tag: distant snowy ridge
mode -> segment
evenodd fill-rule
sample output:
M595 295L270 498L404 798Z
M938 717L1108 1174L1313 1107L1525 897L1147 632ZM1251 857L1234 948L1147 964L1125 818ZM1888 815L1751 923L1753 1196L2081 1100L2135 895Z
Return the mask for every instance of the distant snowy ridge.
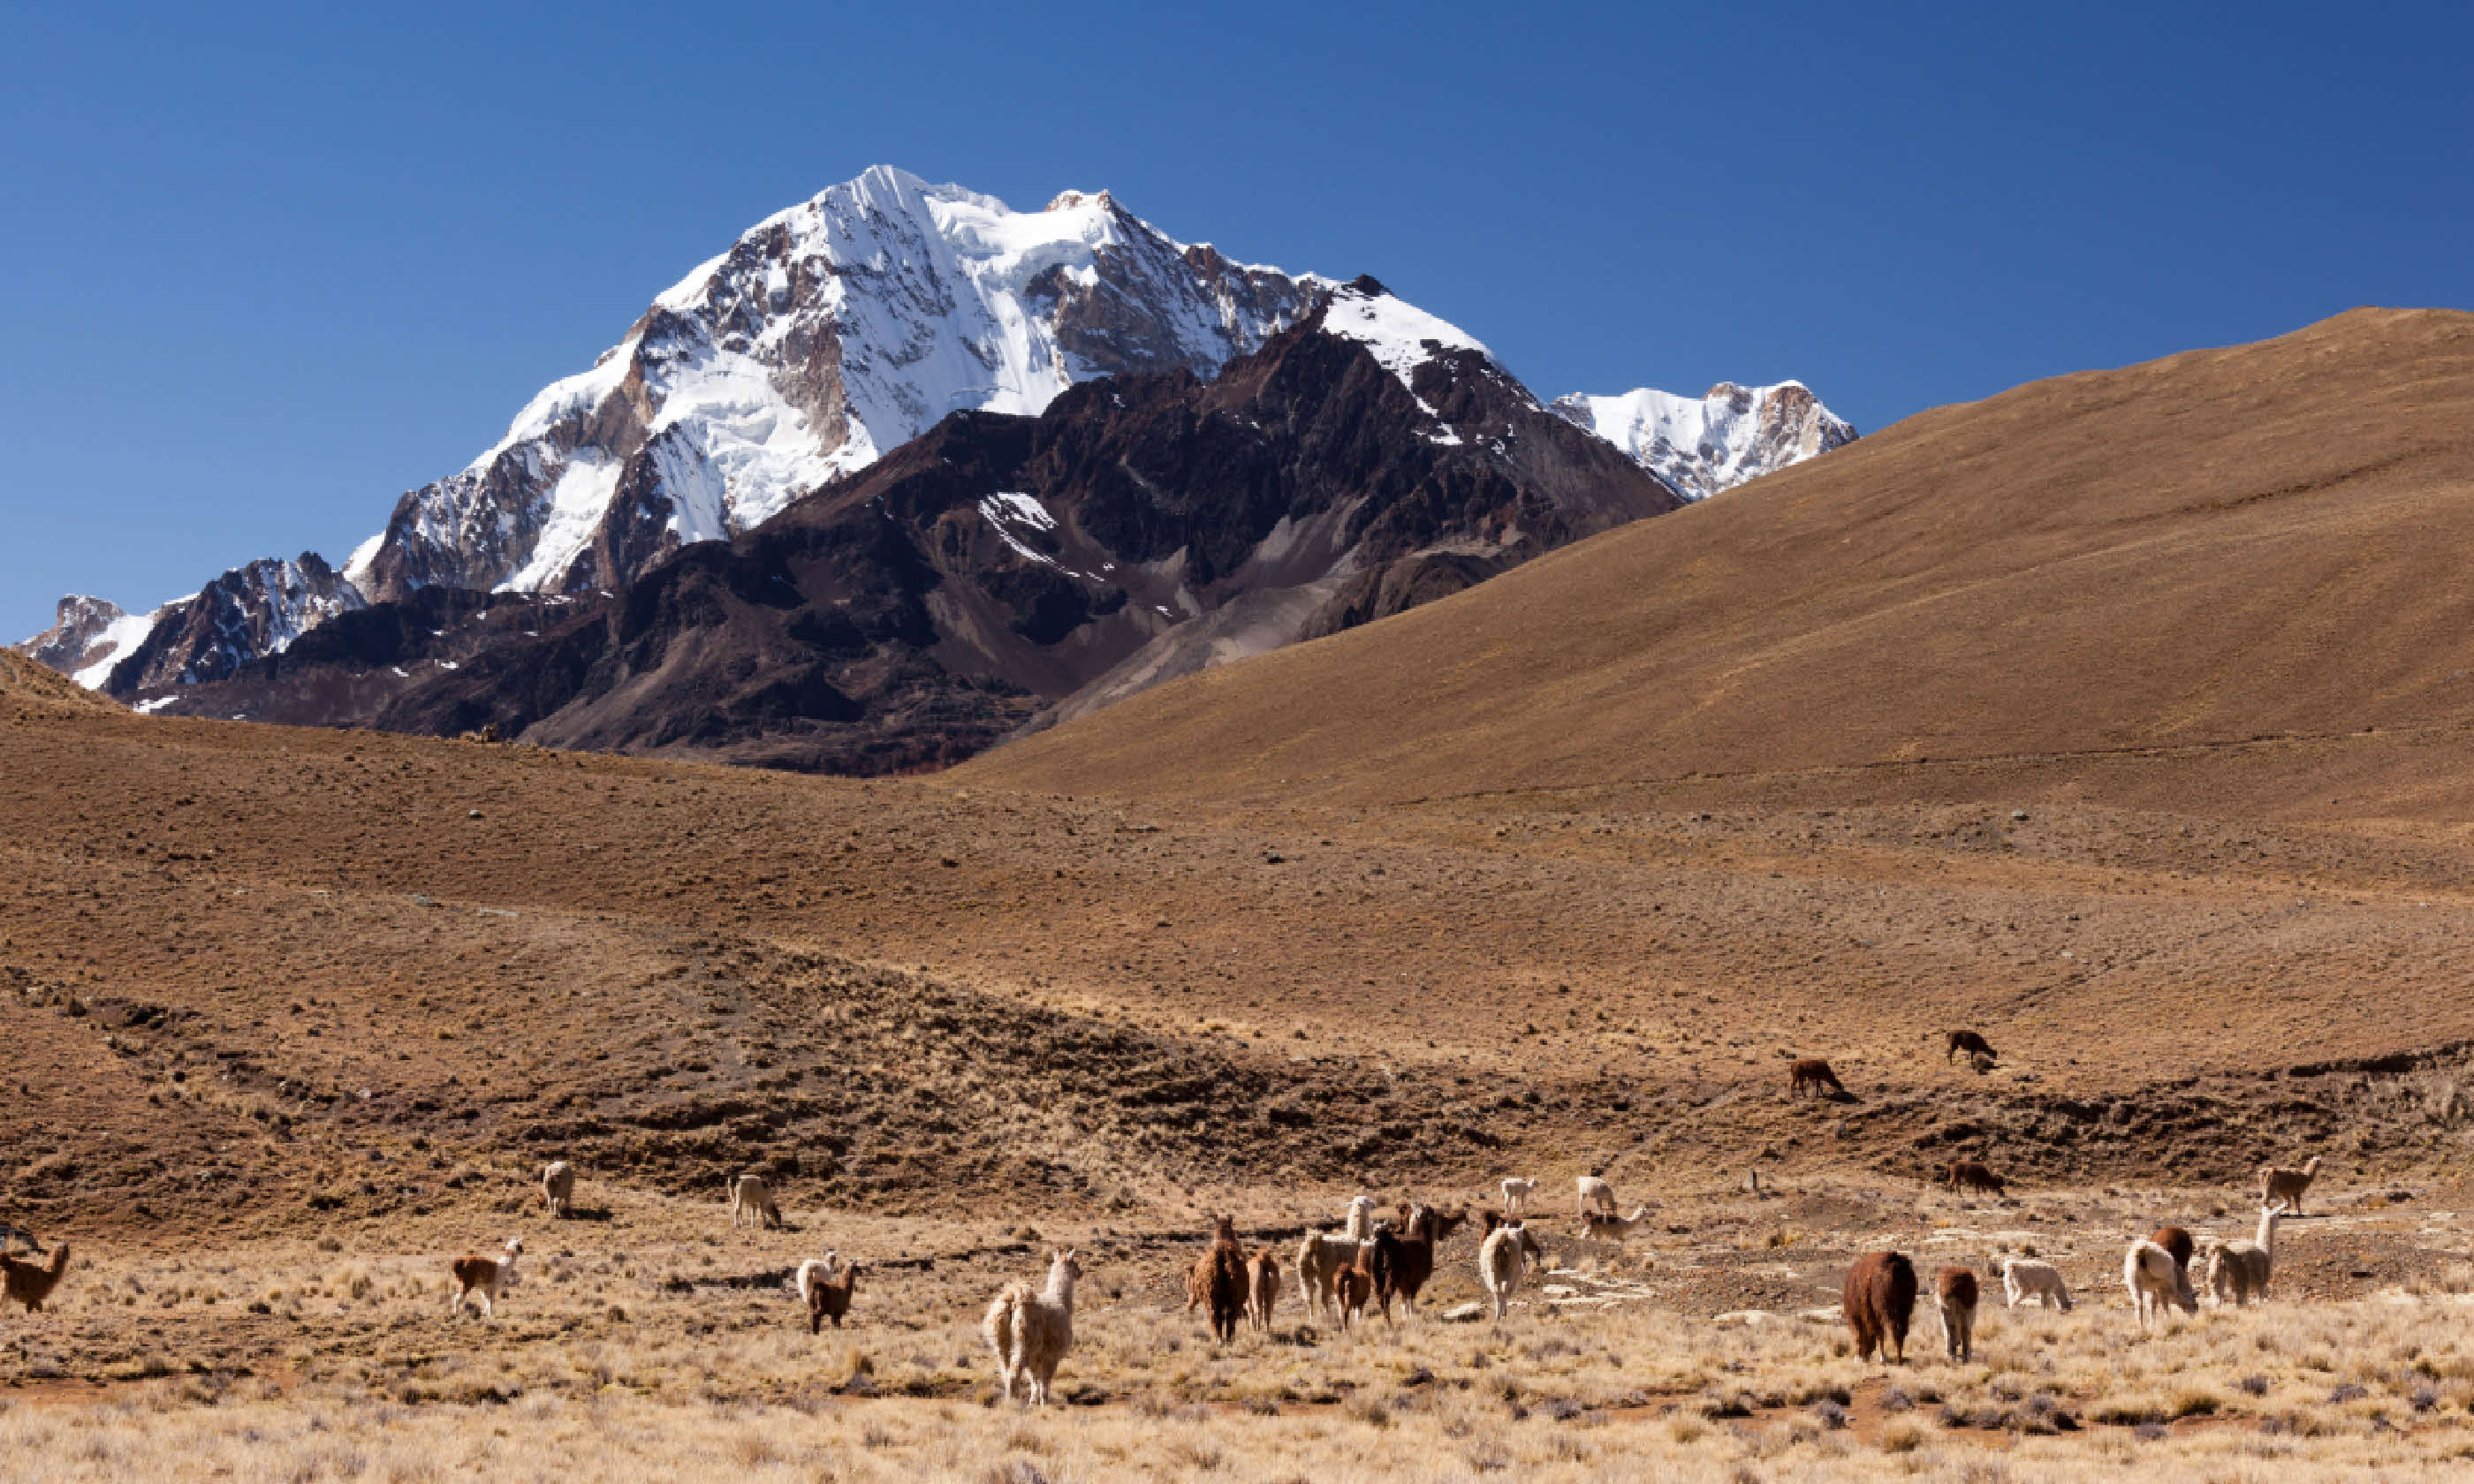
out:
M1645 388L1615 395L1570 395L1555 399L1550 410L1620 447L1690 499L1704 499L1753 478L1834 449L1857 438L1856 427L1831 414L1802 382L1790 381L1752 388L1722 381L1698 400Z

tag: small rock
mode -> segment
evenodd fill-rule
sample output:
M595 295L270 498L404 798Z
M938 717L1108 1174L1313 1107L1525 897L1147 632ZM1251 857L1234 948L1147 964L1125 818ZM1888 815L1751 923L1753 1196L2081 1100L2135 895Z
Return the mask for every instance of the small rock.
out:
M1449 1323L1473 1323L1484 1319L1488 1312L1487 1306L1481 1303L1469 1302L1455 1306L1445 1311L1442 1316L1443 1321Z
M2014 809L2009 817L2015 822L2026 822L2029 818L2027 811L2021 809Z
M482 818L481 810L476 809L469 809L466 817L471 820L478 820Z

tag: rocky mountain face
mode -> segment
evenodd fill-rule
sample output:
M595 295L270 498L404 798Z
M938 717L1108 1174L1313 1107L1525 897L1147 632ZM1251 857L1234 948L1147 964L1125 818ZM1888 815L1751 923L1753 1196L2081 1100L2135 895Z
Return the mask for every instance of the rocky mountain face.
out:
M659 298L594 369L551 385L520 415L504 438L461 473L402 495L384 532L354 554L347 572L372 598L400 598L426 585L575 593L618 586L681 545L747 531L830 478L861 468L958 409L1035 414L1067 386L1093 376L1182 370L1203 377L1306 311L1317 280L1232 263L1209 248L1176 243L1121 208L1107 194L1065 193L1040 212L1014 212L998 201L881 166L764 221Z
M348 697L355 721L446 734L495 725L501 736L555 746L710 755L768 765L868 773L940 765L981 750L1028 724L1091 707L1195 669L1371 620L1467 586L1566 542L1682 505L1683 498L1610 445L1548 413L1473 340L1359 278L1207 382L1184 367L1070 387L1036 417L967 412L739 537L684 548L610 595L468 594L495 614L493 638L476 644L442 609L406 620L386 603L329 624L285 655L180 697L177 706L300 720L298 696Z
M1573 394L1555 399L1553 412L1611 442L1686 496L1697 500L1842 445L1858 437L1853 425L1834 416L1801 382L1749 388L1722 381L1697 401L1646 388L1613 396Z
M117 657L143 640L154 622L154 615L131 615L106 599L73 593L58 601L55 626L11 648L19 653L91 688L100 686Z

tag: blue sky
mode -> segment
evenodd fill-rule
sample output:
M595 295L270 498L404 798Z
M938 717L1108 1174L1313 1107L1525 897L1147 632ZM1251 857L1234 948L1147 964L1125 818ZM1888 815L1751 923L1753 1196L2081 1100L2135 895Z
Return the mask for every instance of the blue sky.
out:
M1541 395L1800 377L1865 429L2040 376L2276 334L2359 303L2474 306L2474 90L2464 80L2474 29L2463 7L1554 6L949 7L791 6L17 7L7 23L11 79L0 96L0 636L37 631L62 590L151 605L252 557L318 548L336 561L381 525L398 492L463 467L544 382L588 366L663 288L765 214L881 161L1035 206L1063 187L1104 188L1167 231L1249 259L1346 276L1364 271L1480 337Z

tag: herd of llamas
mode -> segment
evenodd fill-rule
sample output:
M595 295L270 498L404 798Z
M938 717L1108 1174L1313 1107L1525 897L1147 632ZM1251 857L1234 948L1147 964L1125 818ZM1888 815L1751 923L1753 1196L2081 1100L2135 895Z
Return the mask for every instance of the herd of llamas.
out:
M1298 1291L1311 1317L1346 1330L1362 1324L1370 1304L1392 1325L1394 1304L1414 1319L1418 1297L1435 1274L1437 1250L1473 1215L1408 1202L1382 1215L1371 1196L1353 1197L1339 1231L1309 1230L1289 1256ZM2128 1246L2122 1277L2141 1334L2150 1331L2169 1307L2198 1311L2190 1270L2205 1255L2204 1284L2216 1302L2239 1306L2267 1298L2279 1222L2297 1214L2322 1161L2315 1156L2297 1169L2268 1165L2259 1174L2260 1221L2254 1238L2222 1240L2168 1225ZM1045 1284L1012 1281L994 1297L982 1322L1006 1400L1046 1406L1055 1374L1073 1347L1075 1292L1081 1271L1074 1249L1054 1250ZM1208 1245L1187 1273L1188 1310L1205 1309L1211 1333L1223 1343L1233 1340L1240 1322L1267 1333L1281 1288L1282 1257L1273 1245L1246 1251L1228 1215L1220 1215ZM1842 1290L1842 1313L1859 1359L1903 1363L1921 1284L1912 1259L1896 1251L1866 1254L1850 1266ZM1478 1277L1494 1319L1503 1319L1524 1275L1545 1261L1546 1251L1529 1226L1540 1183L1533 1177L1501 1180L1502 1210L1479 1209ZM794 1287L814 1334L828 1319L840 1328L867 1264L832 1253L798 1264ZM449 1263L452 1318L475 1304L486 1319L512 1280L524 1244L518 1235L494 1257L469 1252ZM1980 1281L1969 1267L1942 1266L1929 1292L1950 1359L1971 1360ZM61 1242L45 1259L31 1233L10 1226L0 1235L36 1249L34 1261L0 1253L6 1298L38 1313L69 1266L69 1245ZM1608 1180L1594 1172L1575 1178L1575 1223L1582 1237L1619 1244L1650 1218L1645 1204L1624 1215ZM2001 1263L2004 1303L2070 1310L2074 1301L2058 1268L2046 1261L2012 1256ZM745 1172L725 1185L732 1224L785 1225L769 1181ZM542 1207L552 1219L571 1215L576 1172L559 1160L540 1172ZM1791 1064L1789 1095L1848 1095L1827 1061L1804 1059ZM2002 1194L2004 1182L1980 1161L1959 1161L1946 1169L1950 1188ZM1997 1055L1980 1034L1950 1031L1946 1060L1964 1051L1979 1071Z

